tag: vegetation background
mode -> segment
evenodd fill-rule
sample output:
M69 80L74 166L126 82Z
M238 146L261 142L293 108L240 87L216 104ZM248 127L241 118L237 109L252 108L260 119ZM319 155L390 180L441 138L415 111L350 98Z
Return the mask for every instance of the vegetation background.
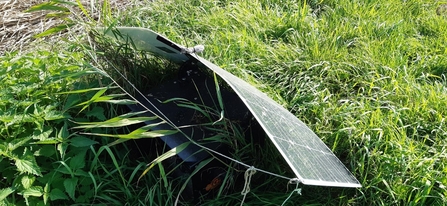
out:
M21 26L11 33L9 29L20 23L8 24L7 14L10 4L3 4L2 53L0 60L0 166L0 205L89 204L138 205L173 205L185 179L168 177L169 170L159 163L136 182L148 164L163 152L154 137L142 147L141 140L124 141L120 139L82 134L87 130L77 128L80 122L99 122L118 117L123 120L121 104L129 103L128 97L103 73L113 71L112 67L122 68L135 84L152 84L150 71L162 77L171 66L128 48L110 50L93 41L90 31L97 26L134 26L150 28L183 45L206 44L204 57L256 86L293 113L317 133L357 178L364 187L356 189L301 186L303 195L292 194L286 182L270 176L254 175L251 191L244 201L245 205L279 205L283 203L292 205L447 205L447 128L446 124L447 92L446 72L447 68L447 16L445 2L420 0L356 1L295 1L291 0L219 1L183 1L179 0L157 1L137 1L124 7L113 6L119 1L75 1L77 2L51 1L33 9L37 12L47 11L39 19L46 16L59 21L38 40L30 44L25 40L19 45L4 40L27 30ZM291 174L278 158L277 152L267 143L261 150L257 147L237 148L234 157L278 174ZM236 205L243 201L238 187L242 184L235 181L227 192L220 190L198 202L203 205ZM115 134L130 131L132 127L98 127L87 132L101 134ZM181 200L178 204L191 204ZM228 170L236 167L230 164Z

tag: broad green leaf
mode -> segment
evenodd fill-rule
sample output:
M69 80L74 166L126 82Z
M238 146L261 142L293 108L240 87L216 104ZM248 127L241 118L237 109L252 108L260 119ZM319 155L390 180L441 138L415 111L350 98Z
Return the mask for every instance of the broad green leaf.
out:
M35 177L30 175L24 175L21 179L21 183L23 187L23 188L27 189L31 187L35 180Z
M213 75L214 73L214 79L216 90L216 94L218 99L219 105L222 111L224 110L224 106L222 97L220 88L219 83L217 77L217 75L214 71Z
M15 191L16 190L11 187L7 187L9 188L4 188L0 190L0 201L4 200L7 197Z
M68 143L64 142L60 142L62 143L57 144L57 149L62 158L64 158L66 149L67 149L68 145Z
M65 191L69 196L72 200L75 200L75 193L78 180L78 178L77 177L73 177L65 180L63 184L64 184Z
M78 136L78 135L70 139L70 145L74 146L75 147L85 147L93 145L98 143L99 142L95 141L83 136Z
M71 108L75 105L81 100L80 95L76 94L71 94L70 96L69 94L65 102L64 107L64 111L65 111Z
M161 124L164 124L164 122L157 122L159 123L150 124L143 126L131 132L130 134L141 134L152 129L157 126ZM155 129L154 131L156 131Z
M70 177L74 177L74 174L72 170L65 161L57 161L57 163L59 163L64 167L59 167L56 169L55 170L59 172L64 174L68 174L72 176Z
M44 127L44 131L35 130L33 133L33 134L32 138L38 140L42 141L48 139L50 135L53 131L53 128L49 127Z
M51 35L76 25L77 24L71 23L67 24L64 24L53 27L45 31L34 36L36 38L38 38Z
M50 145L57 144L63 142L63 140L59 138L49 138L45 140L44 140L31 143L32 144L40 144L45 145L45 144L47 145L52 144Z
M39 151L38 149L35 153L34 151L34 156L37 156L50 157L54 155L55 152L56 154L56 149L55 145L43 145L39 147Z
M64 139L68 138L70 133L69 133L66 122L63 127L59 130L57 137L57 138Z
M112 122L117 121L121 119L128 118L142 114L146 113L146 111L142 111L138 112L131 112L123 114L111 119L106 121L106 122L108 121ZM87 124L96 124L99 122L78 122L76 123L84 125Z
M130 139L118 139L106 145L109 147L111 147L118 144L128 141Z
M71 14L71 12L52 12L54 13L50 13L45 16L47 18L62 18L67 16Z
M56 188L54 189L52 189L49 195L51 201L58 200L68 200L68 196L61 190Z
M52 0L52 1L57 3L70 5L74 6L78 6L78 4L73 2L69 0L68 1L60 0Z
M150 163L148 164L148 168L145 169L138 179L137 183L138 185L139 180L157 164L160 163L165 160L180 153L182 151L191 143L189 142L185 142L175 147L159 156Z
M27 12L42 11L46 10L57 11L69 12L69 10L68 8L54 5L54 3L52 2L47 2L45 3L44 3L33 6L29 9L24 12Z
M33 186L21 192L24 197L34 196L35 197L39 197L43 195L43 188L40 186Z
M81 66L77 65L73 65L69 66L66 66L65 69L69 69L74 70L70 72L58 74L54 74L50 77L49 78L49 82L55 82L60 80L69 79L76 79L86 75L95 74L99 74L101 73L97 71L92 69L85 69L80 71L74 72L73 71L81 69ZM78 92L81 90L68 90L70 91L55 93L58 94L69 94L82 93L86 93L84 92ZM94 88L85 89L89 91L94 90L98 90L98 88Z
M75 171L74 172L73 174L77 177L89 177L89 174L86 172L80 169L79 169Z
M7 148L4 144L0 144L0 154L3 154L7 152Z
M16 169L22 173L24 173L33 174L38 176L42 176L40 169L40 168L37 164L35 158L31 152L25 148L24 154L19 158L14 158L16 167L18 168Z
M100 120L106 120L106 117L104 115L104 109L103 107L95 106L97 107L93 107L90 111L86 112L86 116L89 117L95 117Z
M100 87L84 89L68 91L64 92L56 93L59 94L75 94L86 93L92 91L102 90L106 90L110 88L111 89L116 88L118 87L114 87L110 86L111 87Z
M128 126L130 125L142 123L156 119L158 118L156 117L140 117L126 118L117 117L110 119L103 122L95 122L79 123L77 123L82 125L73 128L77 129L100 128L120 127Z
M160 173L160 175L163 181L165 189L166 188L169 186L169 185L167 177L168 177L168 176L165 171L163 164L159 163L156 165L158 165Z
M94 102L102 102L114 104L121 105L129 105L136 104L137 102L133 100L127 99L114 100L110 99L99 99Z
M83 168L85 165L85 152L80 152L82 153L77 154L69 160L69 165L72 170L75 170Z
M103 88L96 92L90 99L91 100L88 100L84 102L78 104L75 106L80 106L84 105L78 113L79 113L86 109L90 104L94 102L99 98L106 92L108 88L106 87L104 88Z
M177 130L157 130L153 131L146 132L139 134L140 136L140 138L150 138L161 137L170 135L174 134L178 132Z
M94 70L92 71L94 72L108 78L112 78L108 75L108 73L102 69L96 67L89 63L84 63L84 66L89 68L90 69Z
M115 97L108 95L103 95L105 96L101 96L94 99L93 100L92 102L101 102L113 99Z
M50 111L45 112L44 117L45 120L48 121L63 119L69 117L63 113L64 112L52 110Z
M49 197L50 188L50 184L48 183L46 183L44 188L43 199L45 205L47 205Z
M139 133L121 134L111 134L91 133L82 133L84 134L97 136L110 137L128 139L133 139L150 138L154 138L166 136L174 134L178 132L177 130L155 130L157 131L143 132Z
M13 140L8 143L8 150L11 151L15 150L16 149L21 146L25 145L28 141L32 139L32 136L27 136L29 137L18 138Z

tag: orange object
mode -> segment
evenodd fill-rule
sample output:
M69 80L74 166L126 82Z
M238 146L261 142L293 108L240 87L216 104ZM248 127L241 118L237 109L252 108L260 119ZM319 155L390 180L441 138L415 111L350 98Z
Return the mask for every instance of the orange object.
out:
M222 181L220 178L217 177L213 179L210 184L208 184L205 188L206 191L208 191L212 190L217 187L221 185Z

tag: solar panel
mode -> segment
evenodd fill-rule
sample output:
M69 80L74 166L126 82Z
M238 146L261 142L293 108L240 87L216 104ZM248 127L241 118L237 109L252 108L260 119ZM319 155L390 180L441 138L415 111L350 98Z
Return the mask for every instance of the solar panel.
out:
M310 185L346 187L362 187L358 181L316 134L294 115L260 91L251 85L203 58L193 55L191 55L205 66L213 71L229 84L230 87L235 91L258 121L293 171L297 177L303 184Z
M190 55L182 52L183 47L156 33L149 29L144 28L126 27L120 27L116 28L124 37L114 37L123 40L125 36L130 37L137 48L152 52L157 55L180 64L190 58L194 58L203 64L203 66L213 71L223 79L238 95L265 131L278 150L291 168L296 176L303 184L310 185L344 187L362 187L358 181L316 134L294 115L263 93L248 83L226 71L205 59L194 54ZM108 35L114 36L109 32Z

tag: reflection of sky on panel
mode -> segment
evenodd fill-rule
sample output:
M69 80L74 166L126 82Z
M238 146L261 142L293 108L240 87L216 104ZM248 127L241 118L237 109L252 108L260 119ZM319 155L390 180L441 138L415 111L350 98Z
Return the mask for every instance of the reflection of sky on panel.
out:
M332 152L321 140L318 136L314 133L302 122L292 114L280 105L275 102L266 95L247 83L206 60L199 57L199 61L214 71L228 83L238 94L256 118L292 169L297 176L304 184L328 186L355 187L360 187L359 183L355 178Z

